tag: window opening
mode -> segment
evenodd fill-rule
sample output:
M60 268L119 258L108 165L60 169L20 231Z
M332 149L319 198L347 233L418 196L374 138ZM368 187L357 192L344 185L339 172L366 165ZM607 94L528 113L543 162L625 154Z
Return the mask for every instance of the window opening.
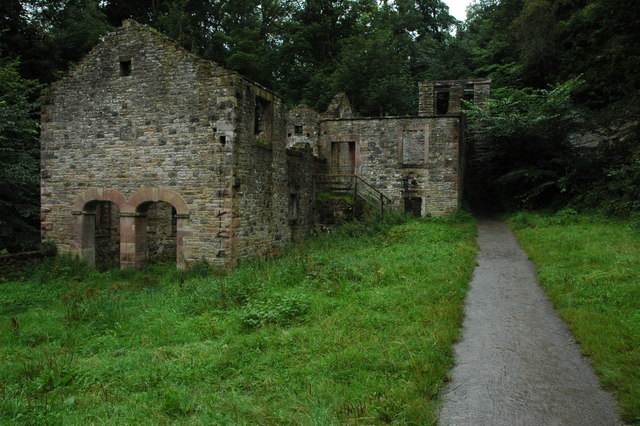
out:
M463 100L471 104L474 102L474 93L473 89L465 89L463 95ZM465 109L469 109L469 106L463 102L462 104L462 108Z
M297 124L294 128L294 133L297 134L302 134L303 132L303 127L298 125Z
M450 94L448 88L436 92L436 113L440 115L447 114L449 106L449 100Z
M120 61L120 76L130 76L131 74L131 69L132 61L130 60L122 60L124 61Z
M254 129L254 134L258 135L263 134L267 131L268 121L267 123L268 115L268 111L270 106L270 102L260 97L256 96L255 100Z
M299 198L297 193L291 193L290 195L289 210L289 219L292 220L297 220L299 216Z

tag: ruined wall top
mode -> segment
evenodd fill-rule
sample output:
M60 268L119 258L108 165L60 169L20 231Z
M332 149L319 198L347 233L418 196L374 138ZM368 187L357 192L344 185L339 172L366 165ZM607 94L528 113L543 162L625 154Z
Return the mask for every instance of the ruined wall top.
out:
M346 93L341 92L335 95L322 117L326 119L337 118L352 118L353 114L353 110L348 97Z
M490 96L491 79L469 79L465 80L441 80L424 82L419 82L419 115L425 116L452 114L458 114L463 110L464 106L461 100L470 101L477 105L481 105Z

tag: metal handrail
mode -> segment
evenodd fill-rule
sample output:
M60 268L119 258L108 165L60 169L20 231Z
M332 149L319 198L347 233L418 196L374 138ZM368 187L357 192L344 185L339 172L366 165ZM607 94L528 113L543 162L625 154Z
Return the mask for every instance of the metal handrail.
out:
M349 186L343 189L353 193L354 200L358 196L373 206L379 209L380 218L384 213L385 203L390 206L392 200L363 179L359 175L353 174L316 174L314 177L314 199L315 201L316 186L322 181L326 179L325 184L336 184L343 179L349 181ZM338 182L332 182L335 178Z

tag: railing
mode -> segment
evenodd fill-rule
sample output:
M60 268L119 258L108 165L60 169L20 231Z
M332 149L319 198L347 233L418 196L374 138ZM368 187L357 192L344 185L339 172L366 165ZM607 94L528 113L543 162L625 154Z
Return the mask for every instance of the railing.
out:
M349 194L353 196L354 202L358 197L377 209L381 218L384 214L385 208L389 209L391 205L391 199L376 189L356 174L324 174L320 175L314 175L314 201L318 191L323 190L335 193Z

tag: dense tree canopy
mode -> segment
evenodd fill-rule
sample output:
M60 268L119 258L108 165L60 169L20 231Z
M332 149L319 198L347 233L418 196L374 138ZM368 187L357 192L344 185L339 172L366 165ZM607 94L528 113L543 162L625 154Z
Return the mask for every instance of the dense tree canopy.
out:
M12 192L33 200L33 181L38 181L34 138L37 115L32 103L38 99L30 79L42 85L56 80L94 46L106 32L129 17L158 29L201 57L215 61L279 92L290 105L305 103L322 111L337 91L346 92L361 115L400 115L416 113L416 82L420 80L483 77L492 77L494 89L507 88L516 102L522 120L533 119L534 98L577 77L584 81L564 100L573 108L590 108L588 125L600 117L613 117L621 123L633 122L640 97L640 3L634 0L477 0L470 6L466 22L457 22L441 0L235 0L215 1L193 0L3 0L0 4L0 63L2 67L2 148L18 154L23 171L9 171L7 188L19 183L14 178L24 172L24 185ZM3 192L1 201L35 229L37 220L19 199L12 199ZM607 135L609 140L624 138L628 158L638 158L628 128L624 134ZM564 146L568 136L549 132L548 139L558 143L545 146ZM596 163L592 165L608 172L600 177L616 176L616 165ZM512 137L500 136L502 142L515 148L521 145ZM569 147L567 152L548 153L567 159L574 154ZM11 246L13 237L3 237L0 248ZM16 112L25 119L5 119ZM636 167L627 163L619 167Z
M3 243L1 249L18 250L32 247L37 243L38 235L34 226L39 217L39 192L38 161L39 155L38 124L34 117L35 104L31 101L36 87L34 82L23 79L17 72L17 62L9 62L5 59L0 59L0 226L0 239Z

